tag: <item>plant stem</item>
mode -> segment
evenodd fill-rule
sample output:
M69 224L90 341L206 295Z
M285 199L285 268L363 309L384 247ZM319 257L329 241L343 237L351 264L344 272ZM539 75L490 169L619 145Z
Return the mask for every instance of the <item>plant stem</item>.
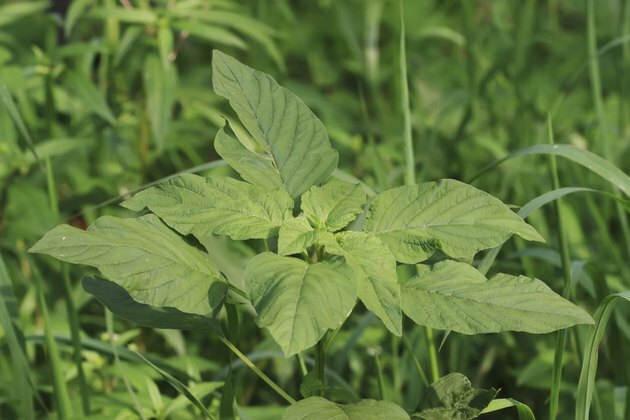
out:
M374 354L377 372L377 376L379 395L379 399L382 400L386 400L385 393L384 380L382 372L382 368L378 354Z
M220 339L222 343L226 345L238 358L242 360L244 364L250 368L253 372L275 391L279 395L289 403L291 404L295 404L296 400L286 393L284 390L265 374L250 360L241 352L236 347L234 344L227 339L222 336Z
M416 180L415 169L415 157L413 148L412 129L411 125L410 106L407 69L406 58L405 35L403 4L402 0L399 1L400 9L400 68L402 107L404 119L405 164L405 175L404 180L406 185L410 185L415 184Z
M433 329L429 327L425 327L426 335L428 343L429 358L431 371L432 381L434 382L438 380L440 376L439 362L438 361Z
M567 334L567 330L564 329L557 332L553 366L552 373L552 380L550 400L550 420L555 420L558 410L560 387L562 379L563 357L566 344ZM558 226L560 252L564 283L563 297L568 299L571 289L571 267L568 243L566 235L566 228L560 210L560 200L556 200L553 205ZM560 188L559 183L559 179L555 155L550 155L550 169L552 181L552 187L555 191ZM550 115L548 115L548 138L550 143L554 145L553 129Z
M322 389L320 391L320 396L323 396L324 392L326 379L325 374L326 352L326 346L328 335L327 331L322 338L318 342L315 349L315 369L317 376L320 381L322 385Z

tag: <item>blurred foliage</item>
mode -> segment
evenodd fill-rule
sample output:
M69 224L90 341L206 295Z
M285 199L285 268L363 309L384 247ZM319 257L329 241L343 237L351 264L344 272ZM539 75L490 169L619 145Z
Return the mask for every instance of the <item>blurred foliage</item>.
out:
M197 418L199 412L153 369L125 347L130 345L185 384L215 413L219 411L223 382L231 365L241 419L277 418L282 401L215 340L199 333L146 330L103 315L103 307L81 289L80 280L88 271L27 254L26 249L60 221L84 228L102 214L127 214L112 204L120 197L181 170L226 173L211 145L227 105L210 89L210 52L215 47L277 77L278 81L301 97L323 121L341 157L340 167L380 191L403 183L403 119L398 59L399 3L389 0L244 0L126 0L4 1L0 5L0 249L3 262L0 322L0 418L18 418L29 401L36 417L61 417L54 376L63 374L74 415L82 413L80 391L87 391L91 413L106 418ZM630 165L630 1L604 0L597 2L595 19L604 115L597 115L586 37L587 12L583 2L564 0L507 2L405 0L404 5L410 95L418 181L450 177L467 181L491 162L523 147L547 143L546 120L550 113L557 141L601 154L628 174ZM426 330L405 323L407 344L389 335L374 317L357 311L334 340L329 357L331 382L337 387L340 401L378 396L377 357L384 373L383 396L405 407L415 407L425 386L414 364L428 365ZM437 333L441 373L462 372L478 387L494 388L529 405L538 416L546 418L555 340L553 335L532 336L512 333L476 336ZM567 233L576 289L574 300L592 313L606 295L630 288L630 245L625 213L618 211L614 202L584 193L565 197L558 205ZM603 341L593 413L600 419L623 418L630 392L628 307L618 306ZM528 219L549 241L541 246L513 240L500 255L495 268L541 278L558 293L562 290L557 219L551 208L542 209ZM552 188L547 157L525 156L498 166L475 181L475 185L518 207ZM237 341L243 351L295 397L301 381L297 360L285 359L268 335L240 326ZM558 418L572 418L586 329L576 328L569 333ZM219 251L223 266L238 273L259 243L244 248L221 237L203 245ZM560 185L612 190L604 181L571 162L559 160ZM70 318L77 316L81 338L80 357L87 385L82 388L72 353ZM61 370L53 373L50 349L45 340L44 323L55 337ZM16 363L15 344L23 350L25 365ZM252 317L251 309L241 307L240 316ZM49 309L46 316L39 294Z

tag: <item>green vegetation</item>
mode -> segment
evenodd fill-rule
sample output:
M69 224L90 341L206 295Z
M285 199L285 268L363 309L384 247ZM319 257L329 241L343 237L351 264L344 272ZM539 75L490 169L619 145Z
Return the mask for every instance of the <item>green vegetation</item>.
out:
M64 418L418 419L483 418L622 419L630 417L629 325L630 250L630 4L627 0L524 2L316 1L153 1L76 0L68 2L7 2L0 9L0 418Z

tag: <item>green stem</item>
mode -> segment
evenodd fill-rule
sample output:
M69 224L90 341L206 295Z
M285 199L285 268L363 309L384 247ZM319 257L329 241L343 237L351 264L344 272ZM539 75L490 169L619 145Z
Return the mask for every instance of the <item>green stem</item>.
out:
M260 378L268 385L279 395L284 399L290 404L295 404L296 400L289 395L278 385L258 368L255 364L236 348L236 346L227 339L222 336L220 339L222 343L226 345L234 354Z
M399 56L400 60L400 72L402 96L402 107L404 119L405 164L405 175L404 179L406 185L412 185L416 183L415 164L415 157L413 148L412 129L411 125L410 106L407 69L406 58L405 35L404 17L403 4L402 0L399 1L400 9L400 52Z
M567 336L567 330L560 330L557 333L553 367L552 372L552 380L550 400L550 420L555 420L558 411L559 401L560 387L562 379L563 359ZM564 283L563 297L568 298L571 293L571 267L568 241L566 235L566 229L563 218L560 211L560 199L552 203L555 211L556 220L558 224L559 242ZM556 159L554 155L550 155L550 169L552 180L552 187L555 191L560 188ZM550 115L548 117L548 137L550 144L554 144L553 130Z
M318 342L315 349L315 369L317 376L320 381L322 385L322 389L320 391L320 396L323 396L326 383L325 369L326 359L326 345L328 337L328 331Z
M440 373L439 364L438 360L433 329L429 327L425 327L426 335L428 343L428 347L430 366L431 370L432 382L437 381L440 377Z
M305 361L301 353L297 353L296 356L297 362L298 360L298 365L300 369L300 374L301 372L303 378L304 377L308 374L308 369L307 369Z
M383 376L382 372L382 368L378 354L375 354L375 360L377 372L377 378L379 394L379 399L382 400L386 400L385 393L384 379Z

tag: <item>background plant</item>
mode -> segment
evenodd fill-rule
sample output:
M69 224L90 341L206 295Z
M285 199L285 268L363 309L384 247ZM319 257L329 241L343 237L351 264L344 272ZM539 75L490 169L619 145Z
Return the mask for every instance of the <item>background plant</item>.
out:
M521 5L407 2L405 6L411 111L418 182L448 177L468 180L490 162L520 148L547 143L547 113L551 111L556 141L605 155L604 140L607 135L608 156L622 171L628 173L627 86L627 2L600 1L597 8L561 1L542 5L532 1ZM34 408L40 412L51 405L52 379L42 332L42 311L32 279L41 272L52 332L61 337L69 337L61 266L32 260L24 251L40 236L59 222L70 220L84 227L102 213L119 213L116 207L89 209L92 203L104 201L145 183L213 159L208 143L222 120L214 105L222 103L208 90L210 43L190 36L175 59L180 89L206 96L203 111L176 99L168 134L164 153L150 152L146 174L140 171L140 119L131 120L128 132L119 128L100 130L104 123L98 115L68 124L88 111L87 104L63 109L64 100L46 107L39 59L31 47L46 51L60 20L36 12L47 5L38 3L40 8L2 15L3 79L8 72L20 77L6 84L43 162L51 150L52 194L48 194L46 179L8 113L1 113L3 160L10 169L3 178L2 252L19 306L15 323L27 336L27 356L37 388ZM241 60L275 75L307 102L328 128L333 146L340 151L341 167L380 191L401 184L404 165L399 73L399 11L392 2L320 2L298 7L280 1L240 5L239 13L270 23L280 37L275 39L288 73L283 77L264 47L238 53ZM572 299L592 312L607 294L627 289L626 237L615 201L582 189L562 190L563 199L531 213L529 220L548 241L543 247L512 240L499 256L493 270L545 279L555 291L562 292L567 272L573 280ZM469 338L452 333L435 357L440 371L463 371L477 387L497 387L529 404L541 416L550 411L547 402L557 337L507 334ZM333 353L334 368L364 395L373 395L381 385L388 398L417 398L424 384L413 371L414 357L422 366L431 366L424 329L412 329L410 343L388 340L372 319L352 316L347 326L358 325L356 332L340 333L334 342L348 342ZM109 364L111 352L101 309L81 291L78 282L83 273L72 268L67 279L73 285L90 390L109 396L106 403L90 397L91 403L114 411L162 408L151 387L129 374L137 394L135 406L118 368ZM170 357L169 371L186 382L185 371L201 370L205 378L222 378L221 367L229 358L205 337L187 333L185 343L174 334L132 329L119 342L132 341L152 357ZM625 324L626 307L622 303L613 314L602 348L592 415L610 419L623 410L627 376L622 364L627 340ZM510 203L523 204L553 188L547 158L530 155L517 158L484 173L474 184ZM583 337L579 330L569 333L563 365L558 416L572 419ZM239 335L249 355L285 387L292 388L291 367L273 358L274 346L241 327ZM584 167L558 159L558 186L605 189L608 185ZM85 40L102 45L106 26L102 17L78 20L67 43L78 49ZM236 368L234 379L244 406L274 398L244 370ZM100 72L82 61L62 58L64 65L83 74L106 92ZM158 52L156 38L145 30L134 47L137 58ZM85 148L71 150L65 159L60 141L54 147L39 145L54 136L78 138ZM114 66L115 79L141 81L142 59L135 65ZM126 373L146 368L134 355L120 350L119 359ZM69 395L77 395L78 383L73 369L59 369L67 373ZM59 338L61 364L72 366L68 343ZM4 388L11 397L2 410L18 408L12 380ZM177 394L157 379L163 402ZM169 4L133 4L133 8L164 10ZM562 222L568 258L559 257ZM149 125L144 125L150 150L157 150ZM3 358L3 378L14 377L7 358ZM143 110L142 95L135 95L128 105ZM106 102L117 118L123 114L110 96ZM414 349L413 357L395 352L408 344ZM47 110L55 128L52 133L44 123ZM142 87L143 83L121 83L123 90ZM128 330L118 319L111 326L114 331ZM190 144L195 153L169 149ZM58 92L63 78L53 78L53 92ZM378 383L376 360L385 373ZM121 30L143 24L121 23ZM102 9L106 3L90 3L89 7ZM112 406L112 401L127 401L126 405ZM101 62L102 52L91 55ZM97 347L103 337L107 346Z

